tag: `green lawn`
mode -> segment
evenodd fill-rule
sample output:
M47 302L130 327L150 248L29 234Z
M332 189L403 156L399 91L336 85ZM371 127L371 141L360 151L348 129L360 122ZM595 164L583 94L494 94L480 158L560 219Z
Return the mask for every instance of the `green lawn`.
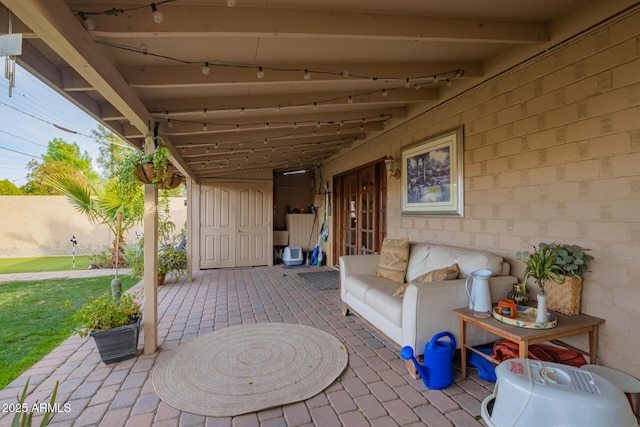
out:
M74 270L72 256L56 256L54 257L11 258L0 258L0 274L13 273L33 272L54 271ZM91 256L86 255L84 256L75 256L75 262L76 266L75 269L80 270L85 270L91 261Z
M0 284L0 367L0 390L70 336L74 327L71 317L75 311L64 307L66 299L77 309L86 303L88 298L95 298L105 293L111 293L111 276L89 279L72 279L12 282ZM124 290L136 284L139 280L126 276L120 276Z

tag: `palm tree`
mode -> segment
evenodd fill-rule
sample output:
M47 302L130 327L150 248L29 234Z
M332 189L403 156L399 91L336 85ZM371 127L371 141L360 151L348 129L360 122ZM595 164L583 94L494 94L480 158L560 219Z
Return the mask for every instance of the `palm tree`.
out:
M45 184L67 197L70 203L93 223L106 224L112 232L114 236L112 252L112 265L117 265L118 259L123 259L124 250L123 243L123 234L137 223L142 220L144 208L143 201L142 184L134 185L122 182L117 179L112 178L103 186L92 185L88 180L84 182L63 174L55 174L45 179Z

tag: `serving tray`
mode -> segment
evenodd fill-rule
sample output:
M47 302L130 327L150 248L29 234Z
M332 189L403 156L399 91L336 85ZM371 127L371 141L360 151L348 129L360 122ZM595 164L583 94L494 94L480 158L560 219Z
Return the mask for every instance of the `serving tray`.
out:
M494 307L492 313L493 317L502 322L513 326L531 329L549 329L554 328L557 324L557 319L552 313L547 313L548 321L539 323L535 321L537 316L537 309L533 307L523 306L517 306L515 318L509 318L499 314L496 307Z

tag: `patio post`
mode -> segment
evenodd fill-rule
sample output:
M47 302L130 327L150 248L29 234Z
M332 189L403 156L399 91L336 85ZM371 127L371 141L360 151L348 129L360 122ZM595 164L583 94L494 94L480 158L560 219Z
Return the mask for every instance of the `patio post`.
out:
M157 249L158 241L157 237L158 223L158 192L156 184L144 184L144 222L143 226L144 232L144 275L143 279L144 295L144 354L152 354L156 352L157 348L157 285L158 281L157 264Z

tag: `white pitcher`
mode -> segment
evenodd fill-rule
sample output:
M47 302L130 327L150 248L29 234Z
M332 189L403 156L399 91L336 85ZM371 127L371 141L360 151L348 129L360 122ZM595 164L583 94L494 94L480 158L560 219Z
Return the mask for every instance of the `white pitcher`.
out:
M488 279L493 273L489 270L484 269L472 271L465 284L470 301L469 308L473 310L476 317L490 317L492 308ZM471 278L473 283L472 290L469 292L469 285Z

